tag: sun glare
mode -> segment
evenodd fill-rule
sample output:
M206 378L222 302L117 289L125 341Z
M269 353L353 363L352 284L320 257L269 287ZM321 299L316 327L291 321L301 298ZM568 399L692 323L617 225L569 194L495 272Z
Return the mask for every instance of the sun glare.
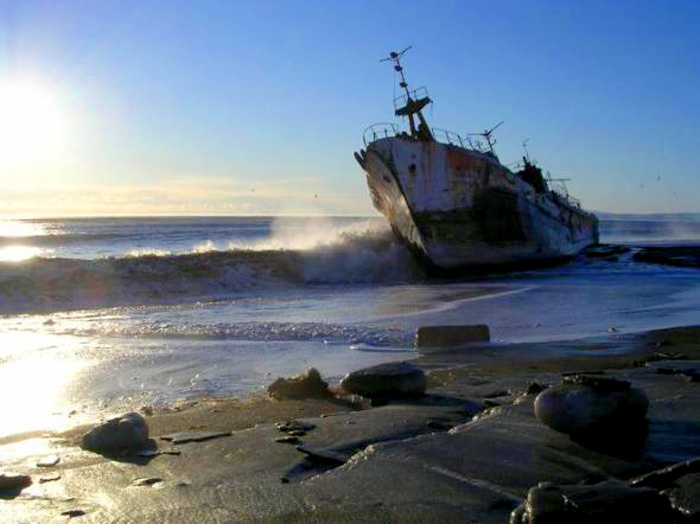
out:
M50 89L35 82L19 80L0 79L0 164L20 164L44 162L50 160L63 147L66 131L66 122L57 99Z

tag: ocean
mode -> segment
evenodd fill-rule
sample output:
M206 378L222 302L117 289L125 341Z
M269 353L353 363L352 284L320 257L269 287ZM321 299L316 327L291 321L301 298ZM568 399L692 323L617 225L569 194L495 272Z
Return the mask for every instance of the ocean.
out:
M350 217L225 217L41 219L0 221L0 393L8 402L0 435L58 427L112 412L211 396L243 396L259 390L278 376L288 376L314 365L331 381L356 368L416 356L412 345L416 327L432 324L489 324L493 340L505 344L603 336L698 323L700 319L700 272L693 268L679 268L636 262L631 256L639 245L700 245L700 215L601 215L601 241L629 245L633 250L614 261L579 256L562 266L520 272L465 275L457 279L439 279L426 275L405 247L397 242L382 218Z

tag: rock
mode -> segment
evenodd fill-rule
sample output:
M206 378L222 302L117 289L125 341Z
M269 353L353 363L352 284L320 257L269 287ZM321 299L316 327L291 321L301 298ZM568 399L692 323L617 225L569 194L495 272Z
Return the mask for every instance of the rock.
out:
M17 492L17 493L32 483L31 477L28 475L12 473L0 473L0 492L4 493Z
M537 395L549 387L548 385L543 385L536 382L532 382L528 387L526 391L527 396L528 395Z
M674 484L675 480L683 476L698 473L700 473L700 457L673 464L664 468L643 475L631 480L631 485L642 487L650 487L661 490L670 487Z
M597 244L586 248L581 252L586 256L592 258L612 259L619 255L627 253L630 251L630 247L616 245L602 244Z
M475 342L486 342L490 341L490 332L487 325L463 325L459 326L423 326L418 328L415 339L415 348L427 348L436 347L440 348L458 346Z
M635 261L660 264L681 267L700 267L700 246L679 246L675 247L646 247L633 255Z
M343 390L351 394L355 394L370 398L379 398L424 395L427 385L426 376L422 370L411 364L404 362L383 364L349 373L342 380L340 385Z
M149 477L147 478L138 478L133 481L131 485L136 487L147 486L152 486L158 483L163 482L163 479L159 477Z
M295 445L301 443L300 439L296 436L291 436L287 436L279 437L275 439L275 442L279 443L290 444Z
M332 450L320 449L312 449L302 445L298 445L296 449L307 456L308 459L314 462L318 462L333 465L335 466L344 464L349 458L349 456Z
M558 486L547 483L543 483L529 490L526 502L511 513L510 524L547 524L551 523L584 524L584 523L609 524L625 522L656 522L673 523L678 515L671 507L670 503L656 490L649 488L634 488L619 480L608 480L594 485L572 485Z
M665 360L651 361L646 363L647 367L654 369L660 374L672 375L676 374L683 375L690 379L694 379L696 377L700 377L700 361L696 360L672 359L674 360Z
M648 406L648 400L643 391L629 387L629 383L597 377L579 376L568 378L564 384L547 389L538 395L534 404L534 411L538 419L556 431L568 434L582 434L592 432L612 432L614 428L632 428L644 421Z
M99 453L129 450L138 450L144 447L148 442L149 433L147 424L144 418L138 413L130 413L120 417L115 418L95 427L83 436L82 443L82 448Z
M687 517L689 522L696 522L700 521L700 473L694 473L680 477L674 481L674 486L662 491L662 495L668 498L673 508Z
M40 459L36 464L37 467L51 467L55 466L59 463L60 459L57 455L50 455Z
M304 373L292 378L279 378L267 387L267 392L270 397L280 400L289 399L322 398L332 396L328 389L328 384L322 380L320 373L314 368L310 368Z
M279 422L275 424L276 429L282 432L289 433L299 431L307 432L313 430L316 426L312 423L296 420L288 420L283 422Z
M61 475L58 473L52 473L54 474L42 475L39 479L39 484L44 483L56 481L61 479Z
M232 436L230 431L191 431L189 432L184 432L161 436L160 439L170 441L173 445L182 444L190 442L199 442L222 437Z

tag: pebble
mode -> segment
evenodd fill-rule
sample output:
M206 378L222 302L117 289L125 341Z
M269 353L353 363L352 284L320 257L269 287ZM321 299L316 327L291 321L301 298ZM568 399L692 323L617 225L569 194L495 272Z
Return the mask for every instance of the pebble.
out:
M302 441L296 436L282 436L284 437L279 437L275 439L275 442L294 445L298 444Z
M53 474L44 475L40 477L39 478L39 483L43 483L56 481L60 479L61 479L61 475L59 473L55 473Z
M288 420L283 422L279 422L275 424L276 429L282 432L289 433L293 431L300 431L307 432L313 430L316 426L312 423L296 420Z
M36 464L37 467L51 467L55 466L59 463L60 459L57 455L50 455L40 459Z
M161 436L160 439L169 441L174 445L192 442L198 442L222 437L231 436L231 431L193 431L191 432L184 432Z
M148 477L146 478L138 478L133 481L131 485L136 487L143 486L152 486L158 483L163 482L163 479L159 477Z

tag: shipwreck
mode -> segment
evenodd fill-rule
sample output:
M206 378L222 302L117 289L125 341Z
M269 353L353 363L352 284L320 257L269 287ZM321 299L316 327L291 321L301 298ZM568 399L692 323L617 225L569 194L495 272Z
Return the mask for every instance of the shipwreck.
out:
M546 179L541 169L525 155L519 170L513 171L501 163L494 150L493 133L498 126L478 134L485 140L485 144L469 135L464 136L428 126L423 109L432 102L425 88L409 89L401 62L403 52L392 52L388 60L393 63L403 94L394 100L395 115L407 120L408 128L402 131L395 123L381 123L370 126L364 132L364 148L354 155L365 173L374 207L386 217L396 235L403 241L429 266L448 269L562 260L571 257L587 246L598 242L598 218L588 212L550 177Z

